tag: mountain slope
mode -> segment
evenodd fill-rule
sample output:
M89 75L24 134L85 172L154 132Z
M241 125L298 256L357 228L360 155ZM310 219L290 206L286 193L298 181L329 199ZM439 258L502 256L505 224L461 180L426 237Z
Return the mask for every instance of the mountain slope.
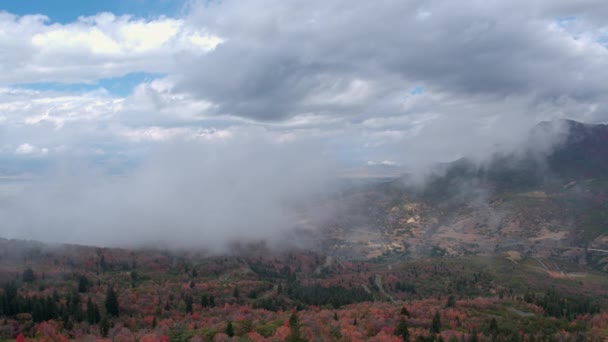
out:
M409 187L403 180L363 187L340 198L342 202L351 204L349 211L342 212L325 232L333 241L328 247L338 254L353 257L376 257L380 256L417 257L432 255L492 254L513 252L542 256L554 255L583 264L588 263L608 271L608 254L594 250L608 249L608 129L607 125L589 125L571 121L564 121L556 123L540 123L531 133L529 147L522 152L495 156L490 162L480 165L462 159L445 166L443 172L430 178L424 188ZM549 131L553 132L551 148L537 148L541 141L546 144ZM364 216L366 220L354 220L358 216Z

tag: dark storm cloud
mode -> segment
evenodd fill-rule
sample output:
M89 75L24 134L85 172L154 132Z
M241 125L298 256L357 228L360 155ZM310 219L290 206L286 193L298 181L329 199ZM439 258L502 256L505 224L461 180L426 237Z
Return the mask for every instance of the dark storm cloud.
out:
M328 1L291 1L262 0L258 1L228 1L207 5L194 5L189 21L193 25L200 25L225 39L224 43L207 55L183 55L183 70L177 75L179 89L191 92L218 105L218 112L262 120L279 120L303 113L319 113L327 115L354 116L365 112L365 116L402 114L397 107L383 108L386 112L377 112L378 104L393 94L404 93L414 84L423 84L427 89L464 97L481 95L500 100L508 96L529 96L532 107L548 104L557 105L566 98L583 103L600 102L603 115L608 72L605 49L575 40L567 29L560 26L560 19L570 16L586 24L588 32L602 28L597 12L603 12L608 5L600 1L590 1L577 5L565 1L507 2L472 1L465 4L448 1L391 1L355 2L338 0ZM357 79L382 85L382 89L372 88L365 101L357 103L311 103L310 98L321 94L337 96L347 91L349 85Z

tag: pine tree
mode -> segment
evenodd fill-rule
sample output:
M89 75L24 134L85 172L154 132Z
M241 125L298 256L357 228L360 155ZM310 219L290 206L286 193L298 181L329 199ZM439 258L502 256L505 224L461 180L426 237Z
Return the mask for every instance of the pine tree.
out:
M184 299L185 303L185 307L186 313L192 313L193 311L193 300L191 296L187 295Z
M94 303L93 302L90 296L87 302L87 321L91 324L96 324L101 321L100 320L100 314L98 306Z
M398 325L395 330L395 335L403 337L403 341L409 341L409 332L407 323L403 317L402 317Z
M441 318L439 312L436 312L436 313L433 318L431 328L431 332L435 334L436 334L440 333L441 329Z
M406 307L404 305L401 310L401 315L403 315L409 317L410 315L410 314Z
M110 315L114 317L118 317L119 315L119 305L117 295L113 287L114 286L109 286L107 292L106 296L105 303L106 312Z
M498 326L497 322L495 318L492 318L489 325L489 331L491 335L495 337L498 333Z
M455 307L456 303L455 302L455 297L452 295L450 295L447 302L446 307L450 308Z
M104 315L100 323L100 333L103 338L107 337L110 327L110 323L108 318L107 315Z
M225 332L229 337L233 337L234 335L235 334L233 325L231 321L229 321L226 327Z
M89 288L89 281L87 277L83 275L82 274L79 278L78 288L78 292L83 293L88 292Z
M305 340L301 337L301 333L300 328L301 328L297 314L294 311L290 317L289 321L290 333L290 334L287 340L290 342L300 342Z
M36 278L34 273L33 269L28 267L28 268L24 270L22 277L23 282L27 282L29 283L34 282Z

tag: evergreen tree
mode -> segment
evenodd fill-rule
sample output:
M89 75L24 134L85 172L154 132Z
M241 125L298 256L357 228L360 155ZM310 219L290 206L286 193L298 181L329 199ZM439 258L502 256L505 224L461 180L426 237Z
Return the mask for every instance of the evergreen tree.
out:
M455 307L456 303L455 305L455 297L452 295L450 295L447 302L446 307L450 308Z
M100 333L102 337L107 338L110 327L110 323L108 318L107 315L104 315L100 323Z
M234 335L235 334L233 325L231 321L229 321L226 327L225 332L229 337L233 337Z
M79 278L78 287L78 292L83 293L88 292L89 288L89 281L87 277L83 275L82 274Z
M410 313L409 312L405 306L403 306L400 313L405 316L410 317Z
M29 283L34 282L36 278L35 275L35 274L32 268L29 267L23 271L22 278L23 282Z
M469 340L469 342L479 342L479 337L478 339L477 331L475 330L473 330L471 334L471 336Z
M108 266L105 260L105 256L102 254L100 258L99 265L102 271L102 272L106 272L108 268Z
M431 333L437 334L440 333L441 329L441 318L439 312L436 312L436 313L433 318L431 326Z
M290 334L287 340L290 342L300 342L305 340L301 337L301 332L300 330L301 328L297 314L294 311L290 317L289 321L290 333Z
M403 317L401 317L401 319L398 325L395 330L395 335L403 337L403 341L409 341L409 332L407 323Z
M498 326L497 322L495 318L492 318L489 325L489 329L488 329L490 334L495 337L498 333Z
M186 331L186 328L181 324L174 324L169 330L169 341L172 342L184 342L189 341L189 337Z
M98 306L94 303L93 302L90 296L87 302L87 321L91 324L97 324L101 319L99 310Z
M131 273L130 271L131 283L132 288L134 288L138 285L137 284L139 278L138 275L136 271L132 271Z
M106 312L110 315L114 317L118 317L119 315L119 305L118 301L117 294L114 289L113 286L109 286L107 292L106 296L105 303Z
M202 295L201 298L201 303L200 303L203 308L209 306L209 299L207 295Z
M184 299L185 303L185 307L186 313L192 313L193 311L193 300L191 296L190 295L186 295Z

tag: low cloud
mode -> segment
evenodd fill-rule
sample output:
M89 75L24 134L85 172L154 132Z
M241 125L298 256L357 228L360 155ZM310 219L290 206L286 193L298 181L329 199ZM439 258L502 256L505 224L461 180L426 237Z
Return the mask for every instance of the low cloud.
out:
M159 149L144 163L122 174L112 175L97 168L68 163L34 180L19 193L3 198L0 216L3 221L3 236L50 241L109 246L126 246L199 247L217 251L234 241L264 240L272 242L280 242L295 225L298 207L324 191L333 172L315 146L296 144L278 144L254 136L238 141L226 142L212 147L204 143L190 142L174 143Z

